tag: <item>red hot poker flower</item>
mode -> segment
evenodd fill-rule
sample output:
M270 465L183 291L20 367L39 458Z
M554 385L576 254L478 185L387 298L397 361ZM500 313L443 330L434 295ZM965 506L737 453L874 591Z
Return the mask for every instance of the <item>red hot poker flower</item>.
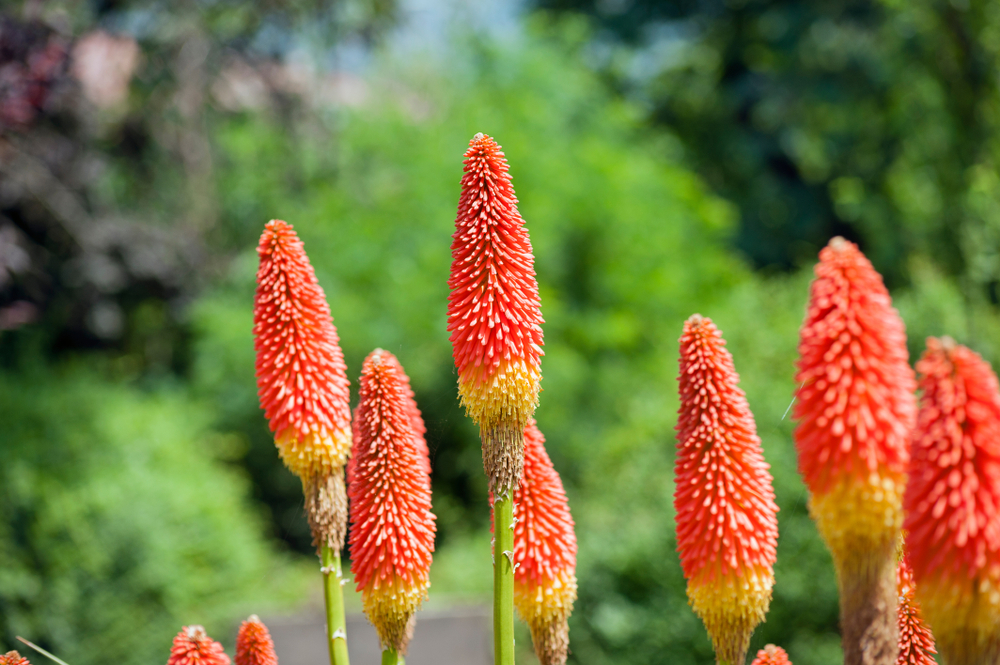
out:
M756 657L750 665L793 665L789 659L786 651L782 648L769 643L764 649L759 650Z
M222 646L207 635L204 628L198 625L185 626L174 638L170 656L166 665L230 665L230 658L225 653Z
M252 615L241 624L237 635L235 665L278 665L278 661L271 636L267 628L256 615Z
M0 655L0 665L30 665L29 661L23 657L16 651L10 651L3 655Z
M685 575L689 600L708 630L720 662L744 662L752 631L763 619L770 604L778 532L772 480L751 413L724 340L711 320L695 314L685 323L680 345L678 444L675 465L675 501L678 550Z
M409 381L395 357L384 350L375 349L364 362L360 383L360 402L355 412L353 455L349 467L352 572L362 595L365 613L376 629L383 646L405 654L408 639L407 625L426 595L429 584L429 570L434 548L435 518L431 511L431 488L423 424L412 398Z
M257 380L259 397L284 463L306 483L314 475L329 476L343 466L350 451L351 439L350 428L349 383L338 337L327 302L303 247L292 226L281 220L272 220L266 226L258 248L260 265L257 276L254 317Z
M1000 661L1000 472L1000 386L994 373L979 355L947 338L928 338L927 349L917 365L922 393L921 406L911 452L910 477L905 496L908 556L916 582L916 595L934 632L938 647L948 664L992 663Z
M894 569L896 540L902 520L901 502L908 458L908 439L915 418L914 377L909 365L904 326L879 275L855 245L838 236L821 251L812 285L807 316L800 333L796 402L794 416L798 421L795 435L800 471L811 494L810 509L842 575L857 569L869 568L872 557L884 562L887 571Z
M899 651L895 665L936 665L932 654L937 653L930 628L922 618L920 607L914 596L915 587L912 570L905 556L900 560L897 572Z
M534 261L528 233L520 216L504 153L493 139L480 133L473 138L465 155L465 166L452 249L448 325L458 377L460 398L467 412L480 428L483 440L484 463L492 491L499 489L501 496L520 481L523 452L522 433L538 402L543 335L538 288L533 267Z
M563 665L568 657L568 618L572 611L577 591L575 571L577 547L574 526L563 485L544 447L544 438L532 417L524 431L525 455L523 479L513 496L515 516L513 561L517 564L514 573L514 604L521 617L530 627L535 651L541 665Z

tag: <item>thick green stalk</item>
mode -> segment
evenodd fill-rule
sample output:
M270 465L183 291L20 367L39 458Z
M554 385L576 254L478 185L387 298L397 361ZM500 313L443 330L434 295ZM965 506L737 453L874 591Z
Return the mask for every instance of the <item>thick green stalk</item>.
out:
M405 661L404 657L398 654L398 652L390 647L386 649L382 652L382 659L381 661L382 665L405 665Z
M346 625L342 586L342 573L340 556L332 551L327 544L323 544L321 554L323 578L329 652L331 665L349 665L349 661L346 634Z
M513 492L509 490L504 497L497 497L494 503L494 634L495 656L494 665L514 665L513 569L512 563L513 553Z

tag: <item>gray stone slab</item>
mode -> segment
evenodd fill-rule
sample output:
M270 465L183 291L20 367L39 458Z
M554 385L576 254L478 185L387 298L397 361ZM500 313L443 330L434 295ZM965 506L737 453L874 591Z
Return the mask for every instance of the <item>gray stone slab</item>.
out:
M406 660L407 665L490 665L492 658L491 612L489 607L471 606L444 610L418 611L415 631ZM322 608L289 617L262 617L270 630L281 665L327 665L329 661L325 637L325 622ZM376 633L363 614L350 614L347 619L350 658L352 665L380 665L381 654Z

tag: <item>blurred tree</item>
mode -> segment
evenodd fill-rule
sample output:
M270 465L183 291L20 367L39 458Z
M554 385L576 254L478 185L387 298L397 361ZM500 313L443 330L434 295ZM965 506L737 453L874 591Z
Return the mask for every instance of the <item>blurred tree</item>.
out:
M987 0L948 1L794 0L708 0L681 2L650 0L538 0L535 6L558 13L579 12L591 17L595 29L590 59L617 89L648 104L650 118L676 131L694 164L715 190L739 205L742 221L735 243L759 266L793 267L811 260L831 235L844 234L859 240L893 285L908 281L908 257L915 253L931 258L944 272L964 279L967 299L996 298L1000 225L996 210L1000 83L993 74L1000 64L1000 6Z
M269 64L299 48L329 58L352 40L371 45L395 20L394 0L358 0L330 5L309 0L251 3L230 1L166 3L155 0L128 0L90 3L25 1L0 13L0 332L34 320L48 335L46 354L95 349L113 350L136 373L173 373L185 370L188 338L183 306L226 257L225 239L217 231L217 198L209 128L213 116L227 112L210 87L224 87L235 65ZM278 71L257 95L284 97L288 114L294 112L297 101L285 93L295 85L294 72Z

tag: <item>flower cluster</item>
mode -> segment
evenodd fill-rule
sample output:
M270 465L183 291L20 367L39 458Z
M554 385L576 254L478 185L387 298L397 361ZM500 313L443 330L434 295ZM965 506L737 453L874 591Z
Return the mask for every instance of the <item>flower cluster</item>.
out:
M680 341L680 407L677 428L677 453L675 465L677 543L691 605L705 624L720 662L744 662L753 629L762 621L770 604L778 532L772 480L745 395L738 385L739 378L721 334L711 320L696 314L687 320Z
M303 247L292 226L281 220L272 220L266 226L258 247L259 264L254 312L254 327L258 394L283 461L302 481L308 517L317 548L325 545L338 553L342 548L346 531L347 502L342 471L351 447L349 388L343 356L328 304Z
M908 361L904 324L894 309L881 277L855 245L841 238L835 238L821 251L812 285L808 311L800 336L795 417L798 421L795 436L801 475L810 491L810 509L843 577L872 567L872 560L886 560L894 568L895 547L902 521L902 496L906 481L909 436L916 415L914 375Z
M932 628L940 650L947 663L996 662L1000 657L1000 457L1000 384L990 367L979 355L947 338L929 338L926 351L917 365L922 393L921 405L912 447L910 478L905 497L908 556L917 586L916 595Z
M542 321L531 243L519 211L503 151L491 137L477 133L465 155L465 165L452 248L452 263L449 283L448 324L458 376L460 400L482 432L484 463L491 490L503 495L520 481L523 459L522 433L539 400Z
M435 531L435 517L431 512L430 464L424 434L425 428L406 375L395 356L377 348L364 361L360 382L360 401L355 413L353 454L348 467L350 505L352 570L363 599L365 613L376 629L383 646L405 654L409 636L411 618L427 594Z
M514 605L531 630L535 651L541 665L560 665L566 662L569 642L567 622L576 598L577 584L575 573L577 547L574 526L563 485L544 447L544 438L532 417L525 430L525 455L523 480L514 494L514 545L512 558L517 564L514 574Z

